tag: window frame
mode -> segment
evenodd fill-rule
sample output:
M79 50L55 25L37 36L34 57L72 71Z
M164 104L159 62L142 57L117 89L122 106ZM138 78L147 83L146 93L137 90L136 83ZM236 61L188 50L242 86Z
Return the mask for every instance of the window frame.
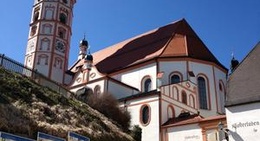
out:
M209 87L209 83L208 78L204 75L198 75L197 77L198 97L199 105L199 109L208 110L210 110L211 106L210 105L210 100ZM203 78L204 80L204 85L205 89L204 87L203 91L201 91L200 85L199 78ZM206 99L206 106L205 104L204 106L205 102L203 103L201 102L205 101ZM200 92L206 92L204 94Z
M151 120L151 109L150 105L146 104L145 104L141 106L140 111L140 117L139 115L140 119L139 118L141 125L146 126L148 126ZM148 113L147 114L148 118L145 120L147 120L145 124L144 120L144 115L143 117L144 113L144 110L143 112L144 108L146 108L147 106Z
M169 84L176 84L178 83L174 83L172 81L172 77L174 76L178 76L179 77L179 81L178 84L179 83L183 81L183 76L181 72L175 71L173 72L169 75Z
M143 78L141 82L141 91L144 92L148 92L152 90L152 80L150 76L147 76L143 77ZM146 83L149 79L150 81L150 85L147 89L146 87Z

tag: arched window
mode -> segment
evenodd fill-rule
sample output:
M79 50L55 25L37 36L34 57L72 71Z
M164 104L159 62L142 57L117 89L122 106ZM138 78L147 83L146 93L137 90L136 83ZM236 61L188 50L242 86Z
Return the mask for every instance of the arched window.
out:
M150 114L151 110L150 112L150 107L147 105L143 105L140 110L141 110L140 113L140 122L144 125L148 125L150 121L150 117L151 115Z
M180 83L180 76L175 74L173 75L172 75L170 79L171 83L171 84Z
M197 80L198 82L198 88L199 98L200 108L203 109L208 109L208 105L207 94L207 83L205 79L206 78L200 77L199 76Z
M219 89L222 93L223 89L222 84L223 83L219 82Z
M62 13L61 13L59 17L61 23L62 22L64 24L68 23L67 22L67 18L66 14Z
M187 95L185 91L182 91L182 98L181 96L182 100L182 104L183 103L187 105Z
M97 95L101 94L101 89L99 85L95 86L94 90L94 94Z
M147 92L151 91L151 79L149 77L145 77L142 81L142 90L143 92Z

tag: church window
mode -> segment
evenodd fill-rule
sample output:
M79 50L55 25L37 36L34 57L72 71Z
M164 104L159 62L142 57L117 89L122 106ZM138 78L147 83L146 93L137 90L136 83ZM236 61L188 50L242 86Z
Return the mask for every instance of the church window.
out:
M198 77L197 82L198 82L198 86L199 100L200 108L203 109L208 109L207 90L207 82L204 77L200 77L202 76Z
M150 117L151 115L150 114L151 110L150 112L150 107L147 105L143 105L141 108L141 112L140 119L141 123L146 126L147 125L148 125L150 121Z
M66 14L62 13L61 12L59 18L61 23L66 24L67 22L67 18Z
M223 89L222 84L220 82L219 84L219 89L222 93Z
M35 35L37 30L37 26L33 26L31 29L31 31L30 36L34 36Z
M182 74L178 72L173 72L170 76L170 84L174 84L179 83L182 81Z
M187 95L185 91L182 91L181 97L182 95L181 99L182 97L182 103L186 104L187 106Z
M97 95L101 94L101 89L99 85L95 86L94 90L94 94Z
M177 75L172 75L171 78L171 84L179 83L180 81L180 77Z
M145 77L142 81L142 90L143 92L147 92L151 91L151 85L152 81L151 81L150 77Z
M50 24L44 24L43 27L43 33L46 34L51 34L52 30L52 25Z

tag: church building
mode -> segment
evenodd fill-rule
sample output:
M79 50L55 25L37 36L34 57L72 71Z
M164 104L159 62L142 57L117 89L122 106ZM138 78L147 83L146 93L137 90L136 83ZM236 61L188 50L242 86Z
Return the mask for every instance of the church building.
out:
M218 124L223 123L226 127L226 121L224 105L226 90L226 80L228 71L216 58L198 36L185 19L182 19L150 31L103 49L92 54L88 53L88 42L85 38L80 41L78 58L72 66L68 68L68 59L69 55L73 6L77 0L35 0L33 8L32 17L25 59L25 65L40 72L49 78L66 86L70 91L80 95L85 94L90 91L96 95L105 94L111 94L118 99L122 109L129 111L131 115L131 125L139 125L142 129L142 141L169 141L173 140L184 141L215 141L220 140L221 136L218 131Z

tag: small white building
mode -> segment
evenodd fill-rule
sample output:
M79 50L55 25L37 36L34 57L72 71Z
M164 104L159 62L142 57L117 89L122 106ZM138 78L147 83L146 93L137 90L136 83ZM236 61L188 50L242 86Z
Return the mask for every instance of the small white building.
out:
M260 68L260 43L258 43L252 50L239 65L235 68L228 81L227 94L226 110L227 122L229 131L229 135L230 141L256 141L260 139L260 80L260 74L259 76Z

